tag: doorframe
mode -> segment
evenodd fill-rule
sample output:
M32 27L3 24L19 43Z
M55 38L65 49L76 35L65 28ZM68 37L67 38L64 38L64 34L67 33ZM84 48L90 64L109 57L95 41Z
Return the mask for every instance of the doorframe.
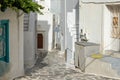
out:
M42 34L43 38L43 49L38 49L37 47L37 50L45 50L45 31L39 31L38 30L37 35L39 34ZM38 45L37 41L36 42ZM37 37L38 37L39 36L37 36ZM38 39L37 38L37 40L38 40Z

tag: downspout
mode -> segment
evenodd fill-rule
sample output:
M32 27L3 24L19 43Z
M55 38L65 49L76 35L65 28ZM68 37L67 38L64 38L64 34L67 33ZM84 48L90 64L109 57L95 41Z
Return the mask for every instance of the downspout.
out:
M101 19L101 24L102 22L101 27L101 43L100 50L103 55L104 53L104 37L103 39L104 35L104 20L103 15L104 17L103 13L104 15L104 10L103 6L104 8L103 4L102 6L101 10L102 8L101 14L102 18Z
M37 61L37 13L34 13L35 19L35 58Z
M53 41L52 44L53 42L52 47L53 49L56 48L56 44L55 41L56 43L55 39L56 41L55 36L55 30L54 32L55 26L55 14L53 14L53 20L52 18L53 22L53 32L52 33L53 37Z
M65 33L64 31L65 35L64 34L65 38L65 51L67 47L67 28L66 30L67 26L67 9L66 8L67 8L66 4L66 0L65 0Z
M79 19L80 21L79 15L80 17L79 12L79 0L76 1L78 1L76 5L76 18L75 16L76 20L76 36L77 40L75 41L79 42Z

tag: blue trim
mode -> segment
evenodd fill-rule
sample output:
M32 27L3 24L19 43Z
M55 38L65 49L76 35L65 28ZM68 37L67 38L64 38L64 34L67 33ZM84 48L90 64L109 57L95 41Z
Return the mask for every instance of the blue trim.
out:
M6 47L5 52L5 56L1 57L0 60L4 61L8 63L9 61L9 20L0 20L0 25L5 25L4 30L5 28L5 36L4 41L5 39L5 47L6 45L5 49Z

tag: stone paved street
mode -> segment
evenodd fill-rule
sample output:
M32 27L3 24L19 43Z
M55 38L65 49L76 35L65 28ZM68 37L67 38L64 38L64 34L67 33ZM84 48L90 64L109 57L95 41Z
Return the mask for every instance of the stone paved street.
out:
M92 75L93 74L84 74L79 71L80 70L69 68L67 68L65 64L63 56L65 55L61 54L60 53L60 52L56 50L54 50L48 53L47 52L43 54L41 54L40 52L39 57L36 63L36 64L33 68L26 71L26 75L23 77L21 77L14 80L116 80L118 79L113 79L105 77Z

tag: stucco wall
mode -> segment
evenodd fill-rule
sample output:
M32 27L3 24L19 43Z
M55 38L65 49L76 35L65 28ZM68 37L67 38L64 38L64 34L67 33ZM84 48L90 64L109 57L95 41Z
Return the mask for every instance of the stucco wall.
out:
M104 13L103 17L104 21L103 25L104 23L103 28L104 26L103 31L104 31L103 34L104 46L104 50L112 50L119 51L120 49L120 39L116 39L111 37L113 35L111 34L112 28L112 16L110 15L112 15L111 11L107 8L108 7L104 5L104 9L103 7L104 12L103 15Z
M101 46L100 50L112 50L119 51L119 39L115 39L111 38L111 29L112 27L111 23L112 25L111 13L109 9L104 5L106 4L81 4L80 7L80 28L82 28L87 34L88 41L92 42L99 43Z
M61 47L62 51L65 51L66 48L67 54L66 52L67 56L67 63L73 63L74 61L74 44L76 40L77 42L77 31L76 27L79 27L79 8L78 10L79 6L79 0L73 0L75 1L71 0L61 0L61 6L60 10L61 8L60 16L60 20L61 34L62 34L61 37ZM78 31L79 33L79 28Z
M2 13L4 12L0 12L0 20L9 20L9 48L10 60L10 64L9 79L11 80L16 77L21 76L25 75L24 74L24 64L23 49L23 16L19 17L19 26L18 28L17 22L16 13L13 11L9 9L7 9L6 12Z
M103 19L102 20L103 11L102 13L103 8L102 10L102 5L98 4L81 4L80 7L80 28L84 30L84 31L87 35L88 41L90 42L101 43L101 32L104 32L102 31L101 31L103 24L102 25Z
M53 39L52 34L53 36L52 32L53 34L53 15L50 11L51 5L51 0L47 0L41 1L40 0L37 2L45 7L42 11L43 13L43 15L37 14L37 33L42 33L43 35L43 50L48 50L49 52L52 48L53 44Z
M39 15L38 13L37 18L37 33L43 33L44 34L43 37L43 45L44 49L43 47L44 50L49 50L50 51L51 50L53 45L52 45L53 43L53 39L52 35L53 29L53 14L49 12L45 12L47 13L42 13L45 15Z
M37 39L36 41L36 24L35 23L36 17L35 13L30 13L29 16L29 26L28 31L24 31L24 55L25 69L30 68L34 66L36 60L35 56L37 48L36 50L37 47L36 44Z
M61 50L64 51L65 49L65 1L63 0L61 0L61 4L60 13L60 21L61 33Z
M50 11L55 14L60 14L60 7L61 3L60 5L61 0L51 0L51 4Z

